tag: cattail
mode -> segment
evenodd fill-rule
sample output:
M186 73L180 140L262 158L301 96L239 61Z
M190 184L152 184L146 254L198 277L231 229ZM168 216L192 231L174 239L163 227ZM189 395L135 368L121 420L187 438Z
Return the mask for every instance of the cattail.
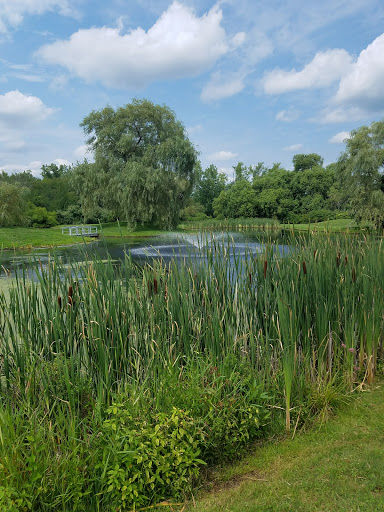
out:
M153 281L154 291L155 294L159 293L158 292L158 283L156 277L155 277Z
M267 272L267 266L268 264L266 259L264 262L264 278L266 278Z
M62 300L61 296L58 296L58 305L61 310L62 304Z
M249 283L251 286L252 282L252 276L250 272L249 273Z
M346 254L345 259L345 265L347 265L348 261L348 257Z
M355 267L353 267L352 270L352 280L354 284L356 280L356 274Z
M71 305L73 304L73 298L72 300L73 294L73 289L71 285L70 284L68 291L68 304Z
M305 276L307 273L306 263L307 262L303 261L303 270Z

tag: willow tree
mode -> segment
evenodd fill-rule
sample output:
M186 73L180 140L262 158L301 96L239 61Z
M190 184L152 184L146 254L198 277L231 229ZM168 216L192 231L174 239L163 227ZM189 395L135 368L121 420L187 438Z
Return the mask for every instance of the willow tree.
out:
M337 166L340 181L349 204L357 221L366 220L372 221L379 227L384 227L384 178L383 174L384 168L384 121L373 123L369 126L364 126L352 131L350 137L346 142L346 150L339 159Z
M183 125L176 119L175 113L166 106L156 105L149 101L136 99L124 107L114 109L109 106L101 110L90 113L81 124L88 138L86 142L88 148L94 155L94 163L86 162L78 166L77 173L85 214L96 207L106 208L119 218L124 218L134 225L139 222L149 222L161 228L175 228L178 222L179 214L191 192L194 178L194 167L197 153L186 135Z

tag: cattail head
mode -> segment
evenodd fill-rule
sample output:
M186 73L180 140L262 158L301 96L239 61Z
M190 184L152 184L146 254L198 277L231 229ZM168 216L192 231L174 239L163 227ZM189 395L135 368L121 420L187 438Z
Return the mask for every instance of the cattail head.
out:
M305 276L307 273L306 263L307 262L303 261L303 272Z
M267 269L268 263L266 259L264 262L264 278L266 278L267 273Z
M252 276L250 272L249 273L249 283L251 286L252 282Z
M353 284L356 280L356 271L354 266L352 269L352 278Z
M58 305L61 310L62 304L62 300L61 296L58 296Z
M156 277L155 277L153 281L154 291L155 294L159 293L158 292L158 283Z
M73 304L73 289L71 285L70 284L68 291L68 304L71 305Z

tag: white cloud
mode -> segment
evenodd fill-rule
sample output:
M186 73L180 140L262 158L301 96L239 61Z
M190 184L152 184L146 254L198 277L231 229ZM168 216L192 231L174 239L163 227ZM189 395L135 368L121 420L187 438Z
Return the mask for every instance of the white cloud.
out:
M29 170L31 171L33 176L37 177L40 176L41 172L41 167L44 163L41 161L32 161L27 164L23 164L19 163L14 164L0 165L0 168L8 173L22 172L25 171Z
M233 76L232 78L227 76L223 77L220 73L214 73L208 83L204 87L201 94L201 99L206 102L218 100L230 97L240 92L244 89L244 81L242 76Z
M83 161L85 158L89 158L91 154L90 154L86 145L81 145L75 149L73 153L75 158L79 161Z
M330 141L328 142L335 144L339 144L344 143L345 140L350 138L350 133L345 131L343 131L336 134L328 140Z
M358 106L341 105L343 106L332 107L328 107L324 109L316 119L312 119L312 121L322 124L328 124L350 122L354 122L366 118L368 113L363 109Z
M73 74L89 82L98 81L109 87L126 88L140 88L154 80L179 78L196 75L209 68L222 56L242 42L243 38L239 35L229 40L224 29L221 25L222 11L216 6L201 17L197 17L192 9L174 1L147 32L140 27L123 35L121 24L116 28L103 27L80 30L72 35L69 40L63 40L44 46L37 52L38 56L47 62L65 67Z
M35 123L44 120L54 112L53 108L48 108L42 101L40 98L30 95L25 95L17 90L13 91L10 91L0 96L0 125L10 128L23 128L27 124Z
M266 73L263 80L264 91L268 94L280 94L296 90L327 87L335 81L339 80L351 70L353 60L351 55L346 51L342 49L333 49L323 52L318 52L310 63L305 66L301 71L292 70L288 71L277 69Z
M66 166L70 166L71 165L71 161L70 163L69 161L65 159L58 158L54 160L54 163L58 165L58 166L62 165Z
M285 151L292 152L297 151L303 148L303 144L298 143L300 144L295 144L288 146L284 147L283 150Z
M378 37L364 50L360 54L356 62L347 74L342 77L335 99L336 103L352 104L368 111L373 112L384 109L384 96L383 92L384 76L384 34Z
M220 151L213 153L208 156L208 159L214 161L225 161L230 160L238 156L238 155L239 154L228 151Z
M45 12L58 10L61 15L73 15L74 11L70 6L68 0L0 0L0 32L6 32L9 26L14 27L18 25L23 21L24 15L39 15Z
M275 119L279 121L286 122L291 122L299 118L300 114L300 112L294 109L289 109L287 110L283 110L277 113Z

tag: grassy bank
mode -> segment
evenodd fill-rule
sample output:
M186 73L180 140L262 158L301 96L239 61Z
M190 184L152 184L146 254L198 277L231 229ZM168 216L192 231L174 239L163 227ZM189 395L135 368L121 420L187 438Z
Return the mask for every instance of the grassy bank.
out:
M187 510L198 512L288 512L294 511L301 512L340 511L361 512L376 512L384 509L384 446L383 441L384 405L384 387L382 383L360 396L341 411L326 425L305 434L299 434L296 438L255 448L242 462L224 468L212 475L210 485L212 490L196 499L196 506Z
M149 506L170 498L183 501L199 477L202 467L237 457L255 439L302 429L303 425L325 418L357 384L371 383L383 364L383 288L384 260L381 240L374 237L294 237L287 252L280 252L266 240L262 252L237 258L231 241L207 243L202 257L193 256L186 264L154 262L152 266L139 268L127 257L121 264L89 258L69 269L52 260L47 269L36 266L37 284L20 275L7 295L0 292L1 371L0 388L0 509L6 511L37 510L41 512L127 510Z
M370 225L366 223L359 226L354 219L336 219L336 220L332 220L308 224L292 224L284 225L284 229L292 229L300 231L325 232L357 232L368 229Z
M61 226L52 228L22 228L18 227L6 228L0 228L0 249L27 249L37 247L50 247L83 243L93 239L64 235L61 232ZM139 226L132 230L127 225L127 223L115 223L108 223L98 226L102 237L144 237L157 235L165 233L151 227Z
M35 228L29 228L14 227L10 228L0 228L0 249L11 249L41 247L48 247L72 244L83 240L77 240L70 236L61 234L61 230L54 228L43 229Z

